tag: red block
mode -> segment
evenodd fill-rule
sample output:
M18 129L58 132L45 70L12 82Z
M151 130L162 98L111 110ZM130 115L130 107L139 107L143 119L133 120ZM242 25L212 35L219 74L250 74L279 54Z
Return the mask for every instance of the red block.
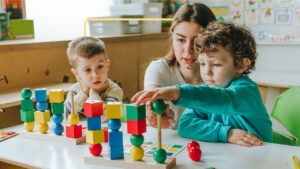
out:
M104 129L104 142L108 142L108 128L104 128L103 131Z
M103 103L102 101L94 100L89 100L91 101L86 101L84 104L84 115L88 117L92 117L101 116L103 115Z
M82 126L80 125L68 125L70 126L66 126L66 137L71 138L77 138L82 137Z
M127 120L127 132L130 134L138 135L142 134L146 132L146 117L145 119L137 120L139 121L133 120Z

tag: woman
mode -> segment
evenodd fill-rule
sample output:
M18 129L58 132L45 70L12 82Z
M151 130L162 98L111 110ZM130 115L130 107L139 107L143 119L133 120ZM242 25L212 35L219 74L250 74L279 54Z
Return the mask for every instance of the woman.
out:
M146 71L144 81L144 90L152 89L160 87L183 84L187 83L195 85L199 85L203 83L201 78L199 65L197 62L197 55L193 47L194 39L201 31L204 28L211 22L217 19L209 7L201 3L190 4L186 3L179 8L174 16L170 30L170 50L166 56L157 60L151 62ZM162 117L162 128L169 128L176 129L177 127L178 121L184 109L180 107L175 106L170 103L168 108ZM150 126L155 127L157 126L156 116L151 109L149 101L147 104L147 121Z

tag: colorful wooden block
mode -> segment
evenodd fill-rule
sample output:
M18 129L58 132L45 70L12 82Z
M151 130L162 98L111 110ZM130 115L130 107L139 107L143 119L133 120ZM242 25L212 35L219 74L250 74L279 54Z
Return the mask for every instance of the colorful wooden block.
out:
M35 122L40 123L46 123L50 121L50 111L48 110L44 111L46 112L36 111L34 113Z
M101 128L101 117L99 116L95 117L87 117L87 126L88 130L100 130Z
M127 120L127 131L129 134L133 134L138 135L142 134L146 132L146 119L141 119L143 120L134 121L136 120Z
M64 91L61 89L52 89L54 90L50 90L49 93L49 102L52 103L57 103L64 102Z
M20 113L21 121L26 122L33 122L34 120L34 114L35 110L34 109L30 110L22 110L21 108Z
M103 115L103 103L102 101L94 100L89 100L84 103L84 115L88 117L92 117L101 116Z
M109 138L108 140L108 128L103 128L104 132L104 142L108 142Z
M90 144L97 144L103 142L104 142L104 131L102 130L87 130L86 133L86 142Z
M112 146L116 146L123 145L123 133L119 131L111 131L108 133L109 139L109 145Z
M51 110L52 114L63 114L64 112L64 103L62 102L60 103L51 103Z
M109 155L111 160L122 159L124 158L124 150L123 145L118 145L120 146L109 146Z
M109 119L121 119L122 113L121 115L122 107L122 103L120 102L108 102L106 105L106 118Z
M39 89L35 89L35 98L36 102L44 101L45 103L47 100L47 92L45 88L41 88Z
M70 126L66 126L66 137L71 138L77 138L82 137L82 126L80 125L68 125Z
M22 99L21 102L21 109L24 110L32 110L34 108L33 105L33 101L28 99Z
M127 107L126 108L127 120L138 120L145 119L146 117L146 108L145 104L139 105L141 106L136 107L135 104L129 104L125 106Z

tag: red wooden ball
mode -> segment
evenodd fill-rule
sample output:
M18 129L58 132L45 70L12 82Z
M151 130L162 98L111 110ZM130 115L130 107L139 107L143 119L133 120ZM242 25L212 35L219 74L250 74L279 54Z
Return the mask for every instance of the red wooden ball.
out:
M187 150L188 150L192 147L199 148L200 150L200 144L196 141L193 140L191 141L187 144Z
M202 151L199 149L201 148L191 147L188 151L189 156L191 160L195 161L199 161L200 160L202 155Z
M95 156L99 156L101 154L102 150L102 145L100 144L92 144L89 146L89 150L91 154Z

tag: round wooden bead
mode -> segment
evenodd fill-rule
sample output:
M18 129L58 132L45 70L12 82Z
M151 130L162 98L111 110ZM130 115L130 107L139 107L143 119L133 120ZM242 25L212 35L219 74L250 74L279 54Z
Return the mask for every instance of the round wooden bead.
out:
M34 128L34 122L24 122L24 129L29 132L32 132Z
M44 133L42 134L47 133L48 129L48 124L46 123L40 123L39 125L39 129L40 133Z
M121 120L119 119L111 119L108 121L108 125L109 129L111 129L113 131L118 131L120 129L121 125Z
M71 125L77 125L79 121L79 116L77 114L73 113L71 113L68 117L68 123Z
M56 123L61 123L63 120L63 115L59 114L53 114L52 119L53 122Z
M159 115L164 113L166 109L166 105L163 100L155 100L152 104L152 109L154 113Z
M24 88L21 92L22 98L26 99L30 99L32 95L32 92L30 88Z
M64 129L63 125L59 123L56 123L53 128L53 132L57 135L61 135L63 133Z
M41 111L45 111L48 107L47 102L37 102L36 105L37 110Z
M143 144L144 140L144 136L142 135L131 135L130 140L131 144L137 147L139 147Z
M191 147L188 151L189 156L191 160L195 161L199 161L200 160L202 155L202 151L199 149L201 148Z
M192 147L194 147L200 149L200 145L197 141L193 140L191 141L187 144L187 150L188 150Z
M101 154L102 150L102 145L100 144L92 144L89 146L89 150L91 154L95 156L99 156Z
M144 155L144 151L143 148L134 146L131 150L131 154L130 152L132 158L134 161L138 161L142 159Z
M161 148L162 149L158 149L154 152L153 157L156 162L160 163L164 163L165 159L166 161L167 155L167 154L165 150Z

